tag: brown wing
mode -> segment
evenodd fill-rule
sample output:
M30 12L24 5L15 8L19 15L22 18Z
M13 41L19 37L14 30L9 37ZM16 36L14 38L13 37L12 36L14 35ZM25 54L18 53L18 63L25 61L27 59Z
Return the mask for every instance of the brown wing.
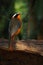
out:
M12 36L15 32L16 33L17 30L21 27L21 23L20 20L19 20L16 18L15 18L12 20L11 21L9 25L9 32Z

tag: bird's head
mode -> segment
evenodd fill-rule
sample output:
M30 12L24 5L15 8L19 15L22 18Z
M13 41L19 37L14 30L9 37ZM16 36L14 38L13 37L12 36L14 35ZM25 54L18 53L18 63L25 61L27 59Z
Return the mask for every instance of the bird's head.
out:
M16 18L20 20L20 13L17 13L13 15L12 18Z

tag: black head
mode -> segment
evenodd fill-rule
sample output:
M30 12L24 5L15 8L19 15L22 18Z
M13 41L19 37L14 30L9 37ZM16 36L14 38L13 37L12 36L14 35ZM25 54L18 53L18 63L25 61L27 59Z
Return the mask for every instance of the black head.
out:
M20 16L20 13L16 13L12 16L16 18L19 14Z

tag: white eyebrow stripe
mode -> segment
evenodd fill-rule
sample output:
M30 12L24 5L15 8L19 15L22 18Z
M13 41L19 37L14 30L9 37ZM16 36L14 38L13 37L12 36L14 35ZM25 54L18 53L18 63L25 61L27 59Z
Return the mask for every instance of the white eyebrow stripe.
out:
M13 19L16 15L15 13L13 16Z

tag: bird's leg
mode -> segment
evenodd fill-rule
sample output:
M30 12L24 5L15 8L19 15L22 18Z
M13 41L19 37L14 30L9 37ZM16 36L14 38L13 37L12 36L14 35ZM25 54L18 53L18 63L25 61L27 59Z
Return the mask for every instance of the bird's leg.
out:
M9 33L9 39L8 48L10 48L11 37Z
M13 37L12 39L10 33L9 35L9 50L11 51L15 50L13 48Z
M10 46L9 44L9 50L13 51L15 48L16 41L14 39L14 37L10 39L10 44L9 42Z
M12 52L13 48L13 40L11 38L9 45L9 50L11 50Z

